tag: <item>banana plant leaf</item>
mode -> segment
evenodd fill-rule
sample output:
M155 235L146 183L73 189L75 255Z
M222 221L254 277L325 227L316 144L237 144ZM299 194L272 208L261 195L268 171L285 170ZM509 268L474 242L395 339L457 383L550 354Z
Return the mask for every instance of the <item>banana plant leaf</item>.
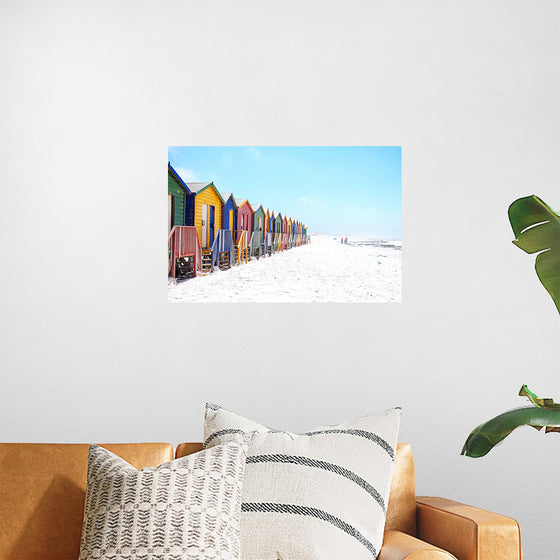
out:
M538 407L553 410L560 410L560 403L555 403L553 399L549 398L540 398L535 394L531 392L525 384L524 384L519 391L519 395L527 397L531 401L533 405Z
M531 426L540 431L545 426L545 432L560 432L560 406L551 399L540 399L523 384L519 394L528 398L534 405L511 410L499 415L475 428L468 437L460 454L475 458L484 456L497 444L503 440L516 428L523 425Z
M535 263L536 272L541 282L552 298L560 314L560 214L556 212L537 196L533 195L518 199L511 204L508 210L510 223L516 238L513 243L529 254L538 253Z

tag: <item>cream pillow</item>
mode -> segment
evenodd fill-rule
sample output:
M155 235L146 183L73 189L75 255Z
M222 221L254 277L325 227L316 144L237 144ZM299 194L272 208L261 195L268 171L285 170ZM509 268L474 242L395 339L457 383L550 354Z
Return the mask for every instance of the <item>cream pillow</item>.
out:
M215 405L207 405L205 420L205 447L210 448L245 433L254 432L249 449L243 489L241 524L241 559L246 560L368 560L376 559L382 544L387 505L401 413L401 409L397 408L374 414L335 426L323 426L303 434L274 430Z

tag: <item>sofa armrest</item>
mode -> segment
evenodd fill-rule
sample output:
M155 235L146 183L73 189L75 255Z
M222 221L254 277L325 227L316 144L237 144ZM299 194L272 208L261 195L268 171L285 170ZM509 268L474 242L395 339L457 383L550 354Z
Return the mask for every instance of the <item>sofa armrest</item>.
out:
M451 554L437 547L405 533L394 530L385 530L383 545L377 560L457 560Z
M432 497L417 497L417 534L419 538L449 551L459 560L518 560L522 559L519 525L514 519L442 498Z

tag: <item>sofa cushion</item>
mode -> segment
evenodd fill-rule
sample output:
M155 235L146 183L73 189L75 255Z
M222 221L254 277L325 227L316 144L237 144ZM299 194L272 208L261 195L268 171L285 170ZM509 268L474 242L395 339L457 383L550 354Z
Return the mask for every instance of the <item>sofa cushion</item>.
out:
M111 559L174 560L203 560L210 559L239 560L239 532L241 489L248 443L241 441L234 441L158 466L138 470L115 454L96 445L92 445L89 452L86 499L79 560Z
M75 560L79 553L85 494L89 444L15 443L1 443L0 448L0 518L2 527L0 531L0 560L23 560L30 559L53 560ZM173 459L173 446L165 443L128 443L103 445L138 468L157 465Z
M396 451L394 464L385 526L385 530L393 530L405 533L415 537L416 533L416 507L414 462L410 444L398 443Z
M369 560L376 558L381 546L401 411L397 408L334 426L323 426L301 435L272 429L214 405L207 405L205 420L205 447L211 447L244 433L254 432L248 453L243 492L241 523L242 559L247 560L280 559L299 560L317 560L327 558L351 558L355 560Z

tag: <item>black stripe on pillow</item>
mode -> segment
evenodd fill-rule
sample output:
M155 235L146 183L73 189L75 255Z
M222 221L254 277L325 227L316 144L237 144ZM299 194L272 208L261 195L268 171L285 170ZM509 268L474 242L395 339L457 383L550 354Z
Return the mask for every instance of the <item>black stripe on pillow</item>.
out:
M384 514L386 513L386 508L384 499L374 487L361 477L349 470L338 465L324 461L301 456L297 456L277 454L262 455L247 456L247 464L272 462L277 463L293 464L322 469L344 477L357 484L373 497L382 509Z
M312 436L326 434L344 434L362 437L374 442L387 452L390 457L394 460L395 451L391 445L377 434L363 430L355 429L326 429L295 435ZM213 439L222 435L235 433L244 434L248 432L238 429L224 429L211 434L205 441L203 445L204 449ZM290 435L289 432L273 430L269 430L263 433L280 433Z
M393 460L394 458L394 449L389 443L379 436L377 434L363 430L355 429L328 429L326 430L320 430L306 433L305 435L310 436L324 434L344 434L362 437L372 441L376 443L386 451Z
M313 517L322 520L331 524L353 537L369 550L373 557L377 558L377 552L373 544L360 533L357 529L340 519L320 509L310 507L291 504L267 503L242 503L241 510L243 512L280 513L293 514Z
M232 434L239 434L244 435L248 432L238 429L224 429L216 432L212 434L207 438L203 444L203 449L205 449L210 442L214 439L223 435Z

